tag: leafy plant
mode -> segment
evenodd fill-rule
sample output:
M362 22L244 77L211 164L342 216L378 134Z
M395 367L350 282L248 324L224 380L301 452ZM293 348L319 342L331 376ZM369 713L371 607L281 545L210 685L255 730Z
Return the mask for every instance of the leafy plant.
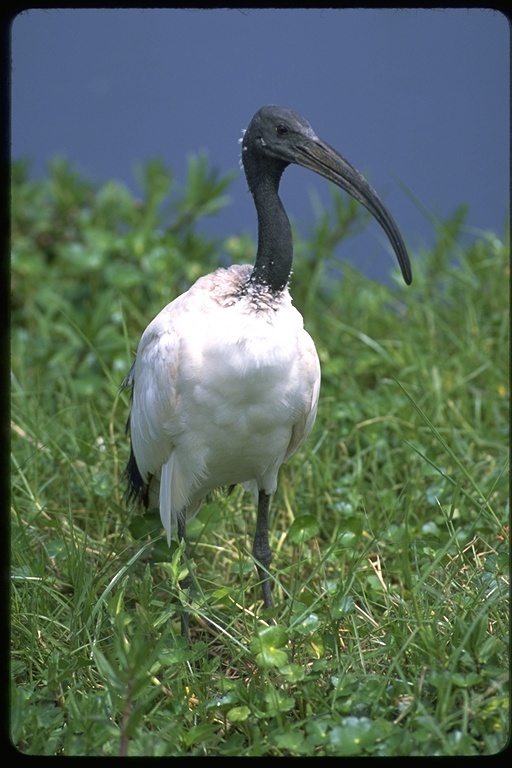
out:
M32 181L27 163L14 163L12 177L11 419L12 442L10 734L13 742L23 753L48 755L213 756L488 755L502 750L509 736L508 581L508 244L493 233L482 233L466 246L458 244L465 232L463 207L448 222L435 222L438 240L432 251L413 254L414 286L374 284L338 260L337 246L365 223L356 207L335 191L330 211L318 210L308 238L297 238L292 293L319 350L323 379L318 421L308 442L281 473L271 525L276 623L262 610L250 551L255 521L253 501L240 490L208 500L190 526L190 562L195 588L189 595L180 591L180 549L166 546L156 511L144 516L126 506L121 475L128 451L124 429L129 403L118 388L131 363L140 334L153 315L201 275L219 266L225 252L233 261L252 260L255 244L246 234L215 242L199 232L198 221L225 206L231 175L222 176L201 156L192 158L183 188L159 159L136 169L140 198L116 181L94 186L61 160L51 162L45 180ZM184 604L191 613L191 645L187 648L178 633Z

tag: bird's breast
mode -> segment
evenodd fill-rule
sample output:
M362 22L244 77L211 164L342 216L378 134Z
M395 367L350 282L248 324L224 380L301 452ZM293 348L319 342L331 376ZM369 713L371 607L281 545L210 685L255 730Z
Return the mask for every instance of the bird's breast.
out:
M196 315L193 326L181 340L177 410L182 416L187 434L207 435L214 455L241 460L243 453L250 464L257 456L264 462L269 460L269 445L273 456L283 454L288 446L293 426L311 400L311 392L306 383L308 378L300 348L311 341L303 328L302 316L287 301L281 308L255 311L249 300L242 299L230 306Z
M255 479L263 483L269 493L275 489L278 469L286 454L295 424L311 399L311 392L304 392L297 357L278 345L274 336L270 345L267 334L249 340L240 327L231 344L224 338L221 345L215 341L202 347L198 366L191 374L179 399L184 429L176 445L180 456L200 457L200 463L204 471L205 485L200 485L201 495L205 488L240 483Z
M222 388L233 403L237 393L242 397L245 390L264 396L264 390L273 385L283 385L294 376L302 339L305 334L302 317L289 301L278 307L255 309L252 298L244 297L230 306L216 307L199 315L195 315L188 333L182 336L182 367L185 377L199 386L206 379L211 386L215 382ZM240 388L241 381L245 386Z

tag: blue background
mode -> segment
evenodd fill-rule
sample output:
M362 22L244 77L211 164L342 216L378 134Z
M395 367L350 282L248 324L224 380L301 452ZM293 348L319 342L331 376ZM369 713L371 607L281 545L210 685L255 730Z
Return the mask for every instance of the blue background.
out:
M309 120L315 131L367 176L397 220L415 261L435 240L435 229L420 206L443 220L461 203L468 203L467 240L483 229L503 234L508 212L509 180L509 24L505 16L490 10L353 9L229 10L139 9L101 10L28 10L14 19L12 26L12 157L31 157L34 177L42 177L48 158L64 155L93 182L116 178L138 191L132 167L138 162L160 155L183 183L188 153L206 150L212 163L224 172L238 167L240 134L260 105L274 103L293 108ZM328 183L305 170L294 166L286 171L281 189L286 209L303 234L315 220L314 197L329 201ZM339 256L383 279L395 263L385 236L375 223L341 245ZM217 237L256 231L255 213L241 172L230 190L232 206L201 224L205 232ZM407 185L421 205L412 200L400 184Z

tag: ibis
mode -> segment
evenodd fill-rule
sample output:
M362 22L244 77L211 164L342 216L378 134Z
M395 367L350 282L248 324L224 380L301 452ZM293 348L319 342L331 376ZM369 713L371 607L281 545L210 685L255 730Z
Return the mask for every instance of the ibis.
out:
M289 287L293 255L292 229L279 195L280 178L291 163L313 171L346 191L369 211L387 234L407 285L412 279L409 257L397 225L367 180L341 155L319 137L305 119L290 109L269 105L258 110L241 138L241 161L257 213L258 239L254 265L230 265L198 279L187 291L173 300L151 321L141 338L134 362L123 384L133 390L128 426L131 446L126 472L130 497L148 508L158 507L169 545L173 536L186 542L186 521L196 514L204 497L214 489L241 484L257 498L257 515L253 552L265 608L273 607L269 569L272 557L268 533L269 501L277 486L279 467L295 454L314 426L320 387L320 365L314 342L305 329L302 316L292 304Z

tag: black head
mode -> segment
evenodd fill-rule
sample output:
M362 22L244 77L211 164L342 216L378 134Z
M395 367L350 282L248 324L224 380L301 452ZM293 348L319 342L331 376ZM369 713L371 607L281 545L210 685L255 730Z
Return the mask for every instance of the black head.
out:
M362 175L342 156L317 136L307 121L297 113L289 109L272 105L263 107L255 114L242 138L242 161L251 191L254 191L254 184L265 175L271 175L278 181L282 173L289 164L294 163L309 169L338 185L362 204L376 219L382 226L389 238L398 260L405 283L410 284L412 280L410 262L404 242L396 224L376 193Z
M257 155L263 159L275 159L281 161L285 166L291 163L297 162L297 147L302 140L314 141L319 140L310 125L304 118L297 113L289 109L273 105L268 105L261 108L254 116L244 134L242 140L242 161L245 165L247 153Z

